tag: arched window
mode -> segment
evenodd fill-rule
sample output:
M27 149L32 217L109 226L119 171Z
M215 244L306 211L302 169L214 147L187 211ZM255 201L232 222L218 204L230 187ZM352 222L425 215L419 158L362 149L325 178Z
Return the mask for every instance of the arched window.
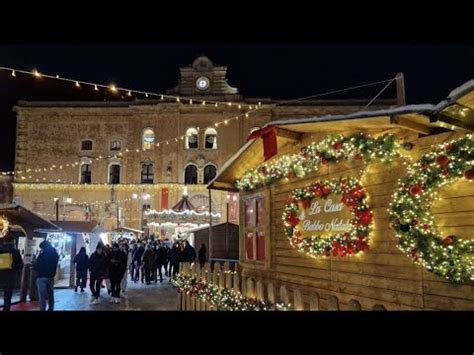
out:
M216 167L212 164L209 164L205 166L204 171L204 184L208 184L209 182L215 178L217 171Z
M217 131L213 128L207 128L205 132L205 149L217 149Z
M188 149L197 149L198 147L198 132L196 128L188 128L186 132L185 148Z
M118 164L111 164L109 167L109 184L120 184L120 172L121 166Z
M144 128L142 139L142 146L144 150L151 150L154 148L155 142L155 136L154 131L150 128L146 128L145 130Z
M121 142L118 140L113 140L115 141L111 141L110 146L110 150L113 151L120 151L121 149Z
M86 151L91 151L93 146L93 144L92 140L83 140L81 143L81 150Z
M84 163L82 164L81 165L81 170L80 183L83 184L91 184L91 164Z
M184 183L187 184L197 184L198 180L197 167L193 164L189 164L185 169L185 174Z
M153 184L154 180L153 165L152 163L144 163L143 165L142 163L141 179L141 183L144 184Z

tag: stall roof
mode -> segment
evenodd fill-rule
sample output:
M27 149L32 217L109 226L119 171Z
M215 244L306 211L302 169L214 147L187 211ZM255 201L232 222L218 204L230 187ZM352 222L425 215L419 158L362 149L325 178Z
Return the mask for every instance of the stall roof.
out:
M191 229L185 231L187 232L194 232L202 230L205 230L210 228L209 224L208 226L198 227ZM234 226L239 227L239 225L233 223L223 222L225 223L215 224L217 225L212 225L212 228L227 224L230 226L230 225Z
M55 224L47 220L30 210L19 204L12 203L14 204L0 204L0 215L4 215L10 222L11 224L18 225L22 227L26 230L28 229L34 231L42 232L48 230L60 231L62 229Z
M143 234L144 232L140 230L135 229L127 227L121 227L113 230L113 232L118 232L120 233L125 231L135 233Z
M474 80L470 80L459 87L451 91L447 98L436 105L430 104L408 105L388 109L369 111L361 111L343 115L328 115L303 118L278 120L267 123L262 129L272 127L276 128L278 150L290 143L300 142L304 134L308 134L325 131L329 132L355 130L360 128L381 130L399 127L414 131L420 134L428 135L437 128L467 132L474 132ZM260 139L251 139L243 147L228 160L208 186L209 189L237 191L234 182L248 170L264 162L263 145Z
M55 224L60 227L62 232L71 233L92 233L93 231L98 225L97 221L54 221Z

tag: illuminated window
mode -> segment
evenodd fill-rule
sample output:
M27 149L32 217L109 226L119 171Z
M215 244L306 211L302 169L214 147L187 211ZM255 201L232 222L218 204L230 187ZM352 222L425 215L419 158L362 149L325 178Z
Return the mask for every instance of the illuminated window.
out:
M91 184L91 164L82 164L81 167L81 172L80 183L83 184Z
M210 164L209 164L205 166L204 171L204 184L207 184L215 178L217 171L216 167L214 165Z
M83 140L81 143L81 150L86 151L91 151L93 146L93 142L90 140Z
M154 180L153 165L152 163L144 163L142 166L141 179L141 183L144 184L153 184Z
M205 149L217 149L217 131L213 128L207 128L205 132Z
M197 149L198 147L198 132L196 128L190 128L186 131L186 135L185 148L188 149Z
M111 164L109 167L109 184L120 184L120 170L121 168L119 164Z
M154 131L150 128L148 128L143 131L142 146L142 148L145 150L151 150L154 148L155 142L155 136Z
M248 260L261 261L265 261L265 207L264 203L265 201L263 197L259 196L260 197L253 198L246 200L244 204L245 214L244 232L245 238L245 258Z
M110 150L113 151L120 151L121 149L121 142L119 140L115 140L110 143Z
M197 167L193 164L189 164L185 169L185 174L184 183L187 184L197 184L198 177L197 174Z

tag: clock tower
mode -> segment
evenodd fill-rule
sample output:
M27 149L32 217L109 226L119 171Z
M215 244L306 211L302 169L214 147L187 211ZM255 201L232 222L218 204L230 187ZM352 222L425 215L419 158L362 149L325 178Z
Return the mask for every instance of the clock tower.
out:
M194 60L193 64L188 67L180 68L180 77L178 85L174 89L168 90L169 94L188 96L223 96L235 99L241 97L238 94L238 89L230 86L227 82L227 67L215 66L207 56L200 56Z

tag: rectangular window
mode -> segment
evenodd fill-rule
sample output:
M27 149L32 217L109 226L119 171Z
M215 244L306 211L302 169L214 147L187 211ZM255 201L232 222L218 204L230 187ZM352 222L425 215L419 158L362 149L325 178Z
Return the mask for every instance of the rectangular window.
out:
M154 181L153 166L152 164L144 164L142 165L141 182L143 184L153 184Z
M265 224L266 220L265 215L265 199L260 196L245 200L244 206L245 212L244 234L245 236L245 256L246 260L259 261L265 261Z
M91 165L89 164L82 164L81 167L81 179L80 183L83 184L91 184Z
M120 165L116 164L112 164L114 165L110 165L109 172L109 184L120 184Z

